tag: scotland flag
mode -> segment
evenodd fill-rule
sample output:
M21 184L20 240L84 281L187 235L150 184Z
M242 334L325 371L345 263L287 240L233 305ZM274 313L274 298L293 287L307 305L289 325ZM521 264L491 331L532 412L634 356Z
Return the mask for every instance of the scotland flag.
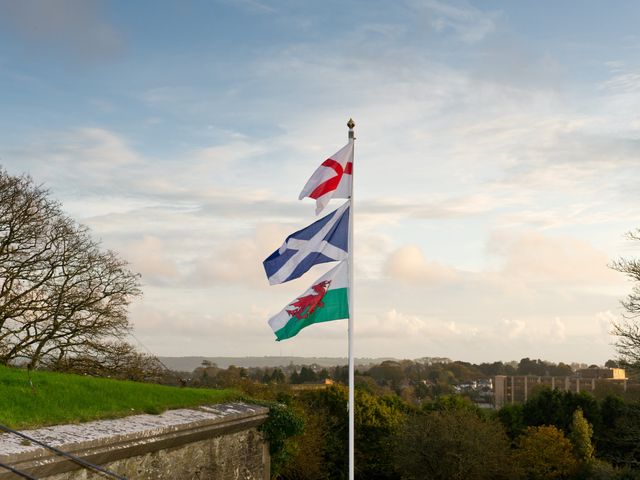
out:
M279 249L269 256L263 263L270 285L283 283L300 277L314 265L327 262L339 261L347 258L348 250L349 200L338 209L305 228L290 235Z

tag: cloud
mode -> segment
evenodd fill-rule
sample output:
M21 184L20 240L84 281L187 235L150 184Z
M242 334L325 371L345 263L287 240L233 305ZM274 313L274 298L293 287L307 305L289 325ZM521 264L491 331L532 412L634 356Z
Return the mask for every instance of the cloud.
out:
M454 281L458 276L457 270L432 261L427 261L419 248L413 244L399 248L390 255L385 268L385 273L391 278L409 282L430 283L445 283Z
M357 334L359 338L402 338L415 335L426 336L432 333L427 322L422 318L416 315L407 315L399 312L394 308L384 314L368 318L363 324L359 324L357 330Z
M140 156L129 147L123 138L108 130L100 128L83 127L79 128L60 138L57 151L53 155L53 159L68 167L76 167L80 165L84 168L91 169L98 168L102 170L131 165L141 162Z
M566 331L567 329L565 324L560 318L556 317L553 323L549 333L549 341L561 343L565 341L566 337Z
M121 252L143 275L143 281L178 288L204 289L222 285L263 290L269 288L261 262L281 244L285 237L301 225L266 222L248 226L251 221L259 221L260 213L241 219L234 219L229 213L216 216L213 210L203 214L199 208L186 209L166 206L160 206L83 219L102 238L105 245ZM298 291L284 288L292 294Z
M612 349L607 327L614 315L608 309L616 305L625 288L624 281L607 267L607 255L585 241L570 237L545 234L529 231L498 231L487 239L485 264L473 270L453 265L427 261L418 245L408 245L391 251L384 269L387 276L367 281L358 291L367 297L356 304L360 326L369 346L388 351L393 349L424 354L459 352L455 357L464 359L467 346L476 355L486 355L494 359L498 350L503 359L519 358L526 355L565 361L577 358L610 357ZM383 317L377 310L388 312ZM592 345L590 355L586 344ZM387 345L380 343L386 336Z
M527 325L524 320L512 319L503 319L502 322L507 335L509 338L513 339L521 337L524 333L526 329Z
M484 194L476 194L453 196L441 198L420 198L399 195L386 199L364 200L358 203L359 222L366 225L370 222L378 222L393 223L404 218L412 218L421 220L432 219L445 219L470 217L489 212L499 206L504 206L505 203L490 195Z
M226 144L203 148L195 151L192 157L198 160L202 167L206 165L211 169L215 168L219 168L226 163L234 163L255 155L260 154L265 152L265 148L259 144L253 143L245 139Z
M445 321L440 318L406 313L393 308L385 312L373 315L366 315L358 322L357 333L358 338L371 339L388 339L400 340L408 338L419 339L440 344L453 338L470 337L475 336L479 331L478 327L465 322Z
M234 283L254 287L267 287L267 283L262 262L271 252L269 245L274 245L273 251L278 248L286 236L287 229L281 225L273 224L261 224L256 227L253 235L239 238L228 239L224 242L209 255L199 260L192 275L193 283L201 286L219 283Z
M165 352L169 355L211 355L213 345L219 345L215 354L235 356L247 356L246 344L251 341L270 342L274 338L266 322L267 312L250 307L239 313L228 312L202 311L189 305L182 308L177 306L161 307L141 300L131 307L131 318L135 328L135 337L154 353Z
M486 251L489 255L486 263L496 267L473 271L466 271L457 267L426 259L420 247L416 245L405 245L389 253L382 272L390 278L410 283L455 284L483 283L507 289L514 293L520 288L531 289L535 284L563 286L564 291L589 286L618 287L623 284L621 277L609 268L610 259L604 252L596 249L585 241L569 237L550 236L534 231L522 231L515 233L509 230L494 231L487 240Z
M628 72L614 76L603 83L602 88L613 93L636 93L640 92L640 72Z
M489 239L487 247L489 253L501 257L501 275L507 278L516 279L528 283L541 283L561 285L566 289L587 285L613 285L620 284L620 277L608 267L610 260L605 253L596 249L585 241L568 237L550 237L534 231L516 233L494 232Z
M407 245L390 252L384 265L382 278L372 277L369 293L376 301L367 307L370 315L377 305L385 305L385 301L418 314L427 314L441 319L441 326L455 332L461 323L484 324L478 332L490 335L506 334L510 338L524 338L533 334L544 324L548 325L546 332L556 338L564 338L569 335L568 317L580 318L583 324L588 317L590 334L601 334L602 330L593 319L595 312L616 304L626 289L624 279L607 267L608 259L605 254L584 241L568 237L556 237L534 232L494 232L487 241L485 263L478 268L471 269L427 260L418 245ZM469 327L464 330L470 335L473 330ZM495 323L495 318L502 318L499 325ZM496 325L495 330L487 325Z
M464 42L469 43L474 43L483 39L496 29L496 23L500 15L496 12L484 12L464 2L442 2L435 0L410 1L411 6L418 11L426 13L430 26L437 32L442 33L451 30Z
M237 7L250 13L255 14L271 14L276 12L276 9L264 2L256 0L235 0L231 1L225 0L225 2L234 7Z
M107 21L101 7L101 2L94 0L58 0L54 2L43 2L36 0L0 1L0 21L13 30L36 52L52 52L87 62L92 62L113 58L122 51L124 45L121 33Z
M149 283L166 283L174 281L179 277L178 268L176 264L169 256L166 244L159 238L154 236L146 235L141 240L128 245L125 249L128 260L130 260L134 270L142 275L142 282L146 284Z
M102 194L121 195L123 190L134 181L144 164L144 158L130 146L124 138L106 129L94 127L81 127L68 130L42 133L21 145L16 147L6 146L2 155L5 165L17 173L29 173L39 182L46 178L48 187L52 188L57 192L72 192L84 198Z
M147 155L131 145L127 137L108 129L93 127L79 127L72 129L42 133L19 146L4 146L2 153L3 162L12 173L28 172L38 181L46 179L47 184L56 194L75 199L82 197L84 202L101 201L107 196L115 201L114 210L119 211L124 199L128 199L132 210L136 208L163 205L171 208L187 206L204 211L215 210L217 215L233 216L240 210L258 216L266 214L264 204L270 202L270 212L282 212L282 202L275 202L269 189L238 185L234 178L243 171L248 157L263 150L262 146L235 139L209 147L190 148L166 158L159 158ZM286 205L287 212L294 212L299 206Z
M620 320L621 317L620 314L616 315L609 310L596 313L595 318L598 328L603 336L608 335L612 332L613 325Z
M511 360L528 356L556 361L571 361L580 358L588 358L593 363L595 357L604 360L612 355L609 335L600 335L590 323L594 316L547 317L526 311L514 312L513 317L493 321L479 309L465 320L447 320L447 316L436 316L413 314L396 308L374 315L359 315L355 336L379 354L402 351L393 355L402 358L412 358L445 354L450 356L455 352L453 358L481 362L483 358ZM479 322L476 317L483 317Z

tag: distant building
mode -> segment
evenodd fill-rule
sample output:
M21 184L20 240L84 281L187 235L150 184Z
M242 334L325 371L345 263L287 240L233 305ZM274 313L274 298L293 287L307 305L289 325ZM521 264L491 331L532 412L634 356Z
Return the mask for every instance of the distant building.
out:
M494 377L493 388L495 408L499 409L506 404L523 403L527 401L534 389L545 387L578 393L582 391L593 392L599 386L604 385L617 387L623 391L627 391L627 380L624 369L614 368L590 368L578 370L574 375L565 377L523 375L517 376L498 375Z
M310 382L306 382L301 384L292 384L291 389L296 391L307 390L312 390L323 389L328 387L334 384L334 380L328 378L322 380Z
M416 361L414 362L426 365L441 364L447 364L452 363L451 359L447 357L424 357L420 358L414 360Z
M626 380L625 370L621 368L584 368L586 369L581 369L576 372L576 376L587 379L605 379L622 380Z

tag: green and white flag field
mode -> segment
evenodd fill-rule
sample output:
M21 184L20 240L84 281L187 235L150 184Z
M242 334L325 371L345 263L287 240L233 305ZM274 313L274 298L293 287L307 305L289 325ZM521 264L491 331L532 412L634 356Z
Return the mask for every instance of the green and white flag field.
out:
M279 313L269 320L269 324L277 337L277 341L293 337L302 329L311 324L343 319L347 319L349 315L348 294L349 278L347 261L343 261L316 281L307 291L291 302Z

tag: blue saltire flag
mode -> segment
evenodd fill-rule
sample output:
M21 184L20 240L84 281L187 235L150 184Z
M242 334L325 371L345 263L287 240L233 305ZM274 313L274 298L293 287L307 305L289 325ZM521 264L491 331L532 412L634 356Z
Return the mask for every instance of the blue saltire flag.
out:
M270 285L283 283L300 277L314 265L328 262L339 261L347 258L348 251L349 200L341 207L305 228L288 236L282 246L268 257L263 263Z

